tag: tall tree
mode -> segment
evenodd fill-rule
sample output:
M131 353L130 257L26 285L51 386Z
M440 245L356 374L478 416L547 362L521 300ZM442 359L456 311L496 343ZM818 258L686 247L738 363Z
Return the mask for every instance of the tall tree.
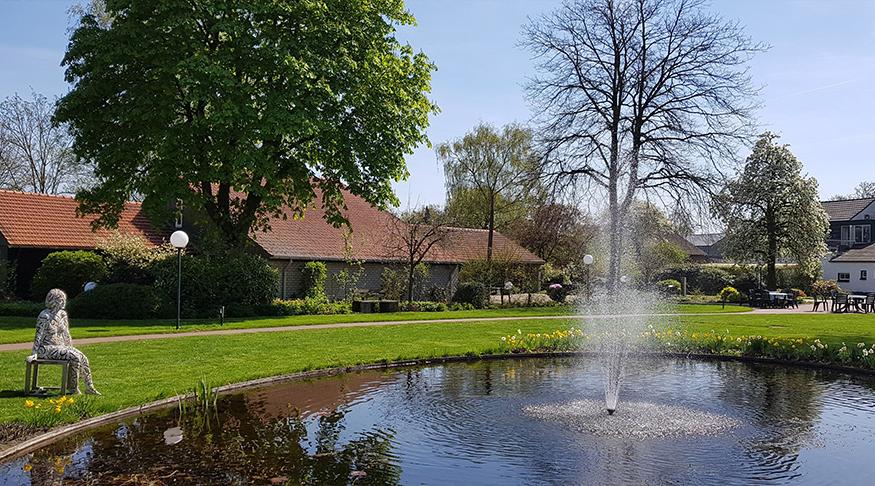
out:
M449 243L449 232L442 222L439 213L434 213L427 207L420 211L409 210L397 218L390 220L387 242L387 257L393 259L400 259L404 265L406 276L407 299L411 302L414 298L414 286L417 268L427 257L444 245Z
M396 26L415 23L402 1L322 0L313 1L209 0L109 1L100 17L86 10L73 33L63 62L72 90L59 101L57 119L72 126L77 156L96 161L97 187L78 193L81 213L98 213L97 225L115 226L124 203L132 194L140 194L153 214L164 212L175 201L204 212L230 246L244 245L251 230L268 228L269 216L282 216L285 205L298 215L313 201L318 186L328 221L344 224L342 187L381 208L397 202L390 183L408 176L403 157L426 140L424 131L435 106L427 98L433 66L427 57L395 39Z
M51 194L70 193L86 183L91 172L90 166L76 158L72 149L72 139L66 126L53 123L54 105L46 96L33 92L30 99L26 99L17 94L6 98L0 104L0 188Z
M557 187L595 190L607 200L609 220L609 286L614 289L619 284L625 219L630 206L642 192L668 199L705 202L719 172L720 162L733 157L736 145L749 139L754 94L745 65L760 46L752 43L739 26L709 12L703 0L570 0L555 12L530 22L525 31L525 43L538 60L537 73L527 89L541 127L539 137L544 146L544 172Z
M767 265L766 284L770 289L777 285L776 262L780 256L793 257L808 274L814 273L827 250L825 240L829 225L829 219L818 199L818 185L815 179L801 174L802 164L792 153L787 145L779 145L777 135L768 132L761 135L740 174L714 199L713 210L726 226L725 253L730 259L741 262L752 261Z
M546 201L534 208L528 216L518 219L509 225L508 235L525 248L544 260L559 268L564 268L569 265L580 262L588 245L594 237L596 232L595 226L576 206L553 201Z
M452 213L454 205L462 203L475 214L479 214L488 231L486 260L491 261L493 253L493 242L497 219L516 208L529 197L537 158L533 151L531 130L516 124L508 124L499 131L487 124L480 124L459 140L439 144L436 150L438 158L444 166L447 192L447 209Z

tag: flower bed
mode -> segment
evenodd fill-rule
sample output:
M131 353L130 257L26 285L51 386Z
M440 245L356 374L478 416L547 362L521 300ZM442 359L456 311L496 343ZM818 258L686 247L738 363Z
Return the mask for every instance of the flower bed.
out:
M875 370L875 343L860 342L831 345L819 339L768 337L759 335L736 336L713 331L705 333L671 329L658 330L651 326L641 334L639 345L647 351L659 353L688 353L721 355L834 364ZM520 333L501 337L501 351L513 353L568 351L578 350L593 337L578 328L573 327L567 330L558 330L551 333L524 334Z

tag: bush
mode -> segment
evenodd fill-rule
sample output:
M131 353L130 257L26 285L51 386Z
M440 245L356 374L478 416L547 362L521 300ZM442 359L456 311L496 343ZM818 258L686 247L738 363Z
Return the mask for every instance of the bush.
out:
M31 317L35 319L44 308L43 303L40 303L28 301L8 301L6 302L0 302L0 316Z
M98 285L95 289L81 294L68 303L68 312L72 318L121 319L143 319L161 316L167 316L172 313L167 305L162 306L162 301L151 286L123 283L114 283L112 284Z
M471 303L454 302L448 305L448 310L453 311L464 311L475 310L475 308Z
M10 261L0 260L0 299L4 299L13 297L15 292L15 267Z
M383 269L381 276L381 287L380 291L383 298L390 300L401 300L401 297L405 294L406 278L400 269L389 267Z
M827 280L821 279L814 282L811 286L811 290L813 294L824 296L828 296L835 292L840 292L841 288L840 287L835 280Z
M58 288L64 291L71 298L77 296L88 281L100 281L106 274L106 266L102 257L94 252L86 251L61 251L48 254L34 276L32 284L32 299L36 301L42 300L51 289Z
M108 271L104 279L104 283L126 283L148 285L153 284L155 279L154 270L155 264L165 259L173 256L176 250L168 245L155 247L149 246L143 238L136 235L116 233L98 244L98 250L103 257Z
M479 282L462 282L457 287L453 298L453 302L470 304L475 308L482 308L487 305L489 298L489 294L486 286Z
M408 302L404 302L400 304L400 311L425 312L440 312L448 310L448 306L443 302L421 301L412 301Z
M327 268L324 262L312 261L306 263L302 270L302 284L304 291L304 299L314 299L326 301L327 297L325 291L325 283L327 276Z
M722 268L712 266L691 264L677 267L672 267L659 272L656 277L657 280L664 280L671 279L681 282L686 276L687 282L687 290L692 293L699 292L713 295L717 293L723 288L733 284L733 279L731 274Z
M271 306L273 310L273 315L280 316L305 315L326 315L347 314L352 313L351 304L345 301L335 302L328 302L324 300L310 299L298 299L284 300L278 299L274 300Z
M679 294L681 291L681 283L674 279L665 279L659 281L655 284L658 291L666 294L675 295Z
M741 293L735 288L731 286L727 286L722 289L719 294L720 299L724 302L739 302L741 299Z
M276 294L278 281L278 272L263 259L255 255L244 253L227 253L211 255L183 255L182 268L182 312L185 317L216 316L221 306L226 306L226 315L230 316L240 312L251 312L260 307L270 306ZM166 302L175 303L177 290L177 258L168 258L155 264L155 288L160 298Z

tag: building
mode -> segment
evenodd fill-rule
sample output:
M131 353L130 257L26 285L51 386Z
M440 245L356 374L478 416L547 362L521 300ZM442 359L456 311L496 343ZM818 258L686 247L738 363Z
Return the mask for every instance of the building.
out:
M362 199L347 192L344 196L347 209L343 212L353 230L349 234L345 228L336 228L325 222L323 209L315 205L307 210L304 218L271 218L269 232L253 232L251 236L257 249L279 272L278 296L282 298L297 297L302 293L301 269L307 261L321 261L327 264L329 276L326 289L330 297L340 297L344 290L337 276L344 271L353 272L361 268L360 278L354 283L357 289L375 292L380 291L382 274L387 267L397 267L402 263L399 254L390 250L399 246L391 240L398 233L391 230L400 223L391 213L377 209ZM91 225L93 218L79 218L76 214L77 203L72 197L5 191L0 191L0 260L12 262L16 265L16 294L28 298L32 278L44 258L55 250L93 250L110 232L106 230L93 231ZM451 292L456 284L460 266L467 261L486 258L487 230L448 228L446 244L432 249L423 261L430 267L430 281L425 285ZM150 245L160 245L170 234L172 227L154 228L138 203L132 202L126 205L119 223L119 232L141 236ZM498 232L494 234L494 253L526 265L539 266L545 262ZM196 237L192 245L196 250Z
M92 231L91 223L94 218L80 218L76 216L77 202L71 197L0 190L0 261L14 262L15 268L15 293L23 298L30 295L30 284L43 259L51 252L63 250L94 250L101 239L111 235L107 230ZM155 230L143 212L140 203L131 202L126 205L119 222L119 232L139 235L150 245L162 244L163 237L161 232Z
M872 239L873 229L872 225L875 218L875 198L864 198L835 201L824 201L822 204L830 219L830 231L826 241L831 253L823 260L823 278L836 280L843 289L862 292L875 292L875 246Z
M722 233L704 233L689 235L686 239L689 243L697 248L704 253L706 260L710 263L721 263L725 261L722 242L725 235Z

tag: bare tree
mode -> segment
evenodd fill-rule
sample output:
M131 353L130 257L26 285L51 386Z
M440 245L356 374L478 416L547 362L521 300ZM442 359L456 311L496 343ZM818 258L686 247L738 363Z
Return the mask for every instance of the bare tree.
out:
M447 227L443 225L440 217L435 216L428 207L421 211L409 211L390 221L386 247L388 259L402 259L406 274L407 299L412 302L417 267L435 250L446 243L450 237Z
M619 283L624 220L631 205L642 192L656 198L706 204L714 183L721 176L720 163L734 159L737 145L751 139L755 90L744 67L754 53L763 49L744 35L741 27L706 11L703 0L571 0L555 12L529 23L525 30L525 44L534 54L539 72L526 87L540 126L538 137L544 148L543 172L556 187L595 190L607 197L610 245L609 284L614 289Z
M72 150L72 138L66 126L53 124L54 104L41 94L33 93L31 99L25 99L16 94L0 102L0 188L52 194L73 192L88 179L91 173L90 167L77 159Z

